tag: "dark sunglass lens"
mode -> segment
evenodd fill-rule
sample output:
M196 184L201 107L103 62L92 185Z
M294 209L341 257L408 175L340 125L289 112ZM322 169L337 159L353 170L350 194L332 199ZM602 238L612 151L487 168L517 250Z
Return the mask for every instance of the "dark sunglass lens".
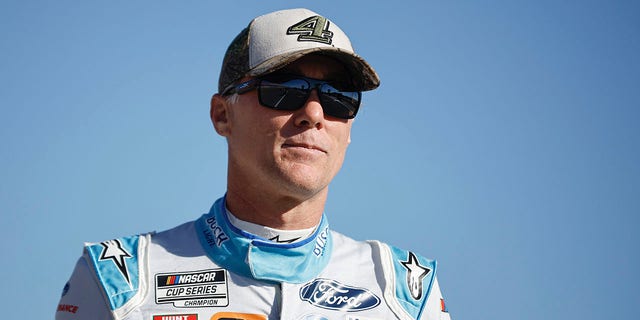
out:
M260 103L267 107L282 110L295 110L301 107L307 100L309 91L309 85L306 81L299 79L295 79L280 83L276 83L264 80L260 82L259 91L259 95Z
M336 117L346 119L354 118L357 113L360 103L361 94L358 92L348 92L340 91L328 85L322 85L322 93L320 96L321 103L326 114Z

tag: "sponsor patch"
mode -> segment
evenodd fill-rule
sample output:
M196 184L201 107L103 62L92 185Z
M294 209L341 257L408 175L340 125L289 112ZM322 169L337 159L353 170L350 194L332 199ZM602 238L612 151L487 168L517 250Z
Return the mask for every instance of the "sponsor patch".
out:
M300 290L300 298L315 306L326 309L344 311L349 312L365 310L373 308L380 304L380 299L368 289L354 287L345 285L333 280L325 279L316 279L304 285Z
M198 320L198 315L196 314L175 314L171 315L154 315L152 320Z
M267 315L251 314L242 313L228 312L221 312L213 315L210 319L211 320L267 320Z
M132 285L128 269L126 262L126 259L131 259L132 255L124 249L122 244L119 239L115 239L109 241L101 242L100 244L103 248L103 249L99 258L98 261L106 261L111 260L117 267L123 277L130 286Z
M441 298L440 300L441 310L443 312L448 312L448 310L445 303L445 300Z
M79 307L74 305L64 304L59 304L57 308L57 311L60 312L66 312L73 313L73 314L77 313Z
M410 251L408 256L407 261L400 261L403 266L407 269L407 277L406 279L408 288L409 288L412 298L416 300L421 300L423 293L423 279L431 270L419 264L418 260L415 255Z
M205 270L179 273L156 274L156 304L162 304L171 303L176 307L184 308L197 307L223 307L229 305L226 270L222 269Z
M313 252L315 255L319 257L323 255L325 250L328 234L330 232L328 227L326 227L323 231L322 230L316 239L316 243Z
M225 241L229 240L229 238L224 231L219 225L215 217L212 217L205 220L208 228L207 230L203 230L204 235L207 242L210 247L217 246L215 247L220 247Z

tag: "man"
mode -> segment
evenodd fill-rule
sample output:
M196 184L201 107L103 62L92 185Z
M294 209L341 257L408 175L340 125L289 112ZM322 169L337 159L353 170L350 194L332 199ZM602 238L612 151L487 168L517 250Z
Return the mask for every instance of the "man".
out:
M184 319L271 319L369 319L449 319L435 275L436 263L414 253L395 248L377 241L359 242L329 230L324 210L329 184L341 167L350 138L351 125L360 105L361 91L372 90L380 84L378 76L365 60L354 53L348 38L333 22L305 8L275 12L256 18L231 42L224 59L217 93L212 97L210 116L216 132L226 138L228 147L228 170L227 193L215 202L209 213L196 220L163 232L117 239L87 246L63 292L55 319L144 319L161 320Z

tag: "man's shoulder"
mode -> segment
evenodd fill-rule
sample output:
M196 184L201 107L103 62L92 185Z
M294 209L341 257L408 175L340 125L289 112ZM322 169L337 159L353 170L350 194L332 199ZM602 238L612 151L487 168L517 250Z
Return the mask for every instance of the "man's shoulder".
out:
M333 232L334 244L342 252L341 257L349 256L353 258L354 256L368 257L380 272L380 282L385 299L390 306L396 313L405 315L412 319L422 318L423 313L429 312L436 314L440 311L435 302L440 303L441 294L437 286L436 273L437 264L435 260L429 259L414 251L402 249L384 242L375 240L359 241L339 233Z
M112 311L118 313L126 311L127 307L138 302L148 287L144 264L147 259L149 245L152 233L148 233L122 237L95 243L85 243L83 258L90 273L97 282L107 300L107 304Z
M196 238L197 234L195 224L195 220L192 220L162 231L152 233L151 236L152 243L155 245L159 245L165 247L169 247L179 245L188 242L192 241Z
M360 247L362 248L371 246L369 242L367 241L357 240L337 231L333 230L331 230L331 235L334 240L334 242L336 245L352 247Z
M431 259L411 250L407 250L379 240L357 240L339 232L332 230L332 235L334 239L334 243L341 246L365 248L370 248L376 252L378 252L382 255L388 255L399 260L415 259L426 263L433 264L435 269L435 260Z
M183 247L192 247L193 241L197 241L194 229L194 221L190 221L164 231L144 233L120 237L98 242L89 242L85 243L83 258L108 299L111 309L115 310L131 303L132 300L138 300L140 293L146 291L148 286L146 273L149 254L153 247L162 247L164 251L176 251Z
M173 227L159 232L154 231L115 238L97 242L84 242L85 257L86 255L95 263L106 261L124 260L122 261L136 261L150 245L169 246L173 246L184 242L195 237L195 221L189 221Z

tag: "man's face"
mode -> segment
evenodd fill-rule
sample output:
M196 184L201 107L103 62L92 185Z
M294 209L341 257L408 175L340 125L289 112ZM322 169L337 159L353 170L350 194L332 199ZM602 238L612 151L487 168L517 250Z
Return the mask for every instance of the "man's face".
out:
M318 99L317 90L313 90L309 98L301 109L293 111L273 110L260 105L256 89L238 96L236 101L227 105L226 125L221 131L217 125L216 130L227 138L229 153L229 183L240 184L240 188L258 188L264 191L265 195L276 195L304 200L326 190L330 182L342 166L347 147L350 141L350 132L353 120L341 119L325 115ZM311 55L302 58L284 68L284 72L322 80L330 80L349 76L342 64L328 57Z

